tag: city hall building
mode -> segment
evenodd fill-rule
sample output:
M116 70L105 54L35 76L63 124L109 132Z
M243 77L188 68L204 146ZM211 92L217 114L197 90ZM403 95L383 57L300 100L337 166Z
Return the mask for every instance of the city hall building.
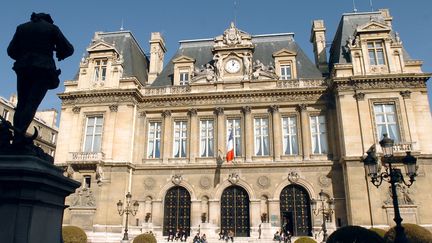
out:
M311 203L321 197L327 202L334 198L334 211L325 223L330 232L344 225L385 228L392 227L394 214L389 184L385 181L378 189L370 182L362 161L368 150L375 149L379 158L382 154L379 143L385 133L395 141L394 154L402 158L408 150L419 160L416 181L411 187L398 184L399 203L404 221L432 228L431 194L427 192L432 182L432 123L426 88L430 74L421 71L422 61L412 58L404 48L402 40L392 26L392 17L387 9L374 12L343 14L332 40L326 40L326 27L323 20L312 21L310 43L296 43L293 33L252 35L232 24L220 35L212 38L180 41L178 50L171 60L165 60L165 41L159 33L151 33L150 46L141 46L130 31L96 32L80 63L77 77L65 82L65 91L59 95L62 101L61 117L55 162L65 169L65 175L83 183L81 187L66 200L64 225L75 225L85 229L92 242L118 242L122 237L126 215L120 216L116 205L129 191L139 204L136 215L128 214L129 233L135 235L141 232L153 231L159 240L171 230L181 229L194 235L198 230L213 239L220 230L232 230L236 237L271 238L285 223L294 236L322 237L323 215L314 213ZM314 61L306 55L303 48L314 48ZM227 152L234 158L227 160ZM325 51L328 41L332 45ZM405 173L401 162L398 166Z

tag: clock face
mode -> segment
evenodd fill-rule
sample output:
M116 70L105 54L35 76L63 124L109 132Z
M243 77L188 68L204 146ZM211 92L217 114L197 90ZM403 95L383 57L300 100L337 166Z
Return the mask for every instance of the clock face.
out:
M229 73L236 73L240 70L241 66L240 62L238 60L234 59L230 59L226 62L225 66L225 70Z

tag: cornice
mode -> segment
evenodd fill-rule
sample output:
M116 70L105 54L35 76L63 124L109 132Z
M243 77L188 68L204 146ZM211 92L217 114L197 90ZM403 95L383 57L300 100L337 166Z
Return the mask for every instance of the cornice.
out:
M114 103L125 102L131 102L135 103L142 102L143 97L138 89L111 89L107 90L91 90L71 92L63 93L57 95L62 101L62 105L88 104L103 103L109 103L116 102Z

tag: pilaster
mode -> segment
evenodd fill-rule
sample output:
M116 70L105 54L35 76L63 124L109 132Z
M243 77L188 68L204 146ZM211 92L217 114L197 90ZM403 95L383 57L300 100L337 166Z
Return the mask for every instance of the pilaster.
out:
M301 103L298 107L299 113L300 111L301 125L302 151L304 160L308 160L310 159L311 147L311 139L310 130L309 117L307 109L307 105Z
M162 147L163 155L162 157L163 163L168 163L168 160L171 156L172 158L171 154L172 134L172 125L171 111L167 110L164 110L161 115L164 119L163 124L164 122L163 138L164 136L163 143L163 149Z
M244 124L245 122L244 131L244 137L245 159L246 162L250 162L252 161L253 149L253 129L253 123L251 113L251 107L247 106L246 106L242 108L242 110L244 117Z
M278 105L274 105L269 108L269 111L272 115L273 134L272 139L273 137L273 146L274 152L273 151L274 160L278 162L281 158L282 150L282 142L281 144L282 138L281 118Z
M190 163L194 163L195 162L197 157L198 157L198 152L197 150L199 146L199 129L197 115L197 110L195 109L189 109L188 113L190 121L190 137L189 135L190 140L189 153Z

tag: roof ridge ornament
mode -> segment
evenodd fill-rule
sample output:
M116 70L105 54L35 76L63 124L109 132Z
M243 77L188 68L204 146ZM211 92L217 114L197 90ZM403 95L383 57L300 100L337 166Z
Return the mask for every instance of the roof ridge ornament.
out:
M251 35L245 32L240 30L236 27L234 22L231 22L229 28L226 29L223 33L223 35L218 36L214 39L215 43L215 49L223 49L235 47L240 47L253 48L254 46L251 41L252 38Z

